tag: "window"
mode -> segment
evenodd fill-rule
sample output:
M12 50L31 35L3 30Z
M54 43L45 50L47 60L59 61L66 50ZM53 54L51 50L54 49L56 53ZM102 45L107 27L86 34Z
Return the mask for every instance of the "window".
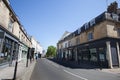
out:
M97 61L97 53L96 55L97 51L96 48L92 48L91 50L90 48L90 60L93 61Z
M105 57L105 49L103 48L99 48L99 57L100 61L105 61L106 60Z
M117 33L118 33L118 37L120 37L120 28L118 28Z
M119 22L120 20L120 13L119 15Z
M10 18L8 26L8 30L11 32L13 32L13 22Z
M76 38L76 45L79 44L80 44L80 38L78 38L80 37Z
M19 30L19 37L21 41L21 34Z
M78 34L80 34L81 30L81 28L78 29Z
M89 23L85 23L85 24L84 27L85 25L85 30L89 28Z
M95 21L95 19L94 19L90 21L90 26L92 26L96 24Z
M68 47L72 46L71 45L71 41L68 42Z
M67 48L67 43L65 43L65 48Z
M91 32L89 33L88 34L88 39L89 41L93 39L93 33Z

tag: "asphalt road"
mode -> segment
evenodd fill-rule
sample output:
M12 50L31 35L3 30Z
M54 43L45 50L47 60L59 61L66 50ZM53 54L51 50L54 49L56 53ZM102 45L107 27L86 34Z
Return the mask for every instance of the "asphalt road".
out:
M49 60L45 59L39 59L36 64L31 76L30 80L120 80L120 75L110 73L102 72L98 70L90 69L73 69L66 67L60 65Z

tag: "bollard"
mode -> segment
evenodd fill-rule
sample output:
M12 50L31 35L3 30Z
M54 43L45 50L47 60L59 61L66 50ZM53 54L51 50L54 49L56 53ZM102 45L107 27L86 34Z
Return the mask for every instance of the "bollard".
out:
M17 67L18 62L16 60L14 72L13 80L17 80L16 79Z
M26 67L28 67L28 60L27 58Z

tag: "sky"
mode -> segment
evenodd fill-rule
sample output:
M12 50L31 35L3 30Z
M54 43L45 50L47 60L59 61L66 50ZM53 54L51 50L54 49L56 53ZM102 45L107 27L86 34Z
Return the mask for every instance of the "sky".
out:
M102 12L106 11L107 5L108 5L112 2L117 1L119 4L119 8L120 6L120 0L10 0L10 3L14 11L19 18L19 19L21 23L24 27L26 29L27 33L33 36L34 36L35 39L40 42L40 43L45 50L47 50L47 47L51 45L56 46L56 45L58 41L62 36L65 31L73 32L74 31L79 28L85 23L91 20L102 13Z

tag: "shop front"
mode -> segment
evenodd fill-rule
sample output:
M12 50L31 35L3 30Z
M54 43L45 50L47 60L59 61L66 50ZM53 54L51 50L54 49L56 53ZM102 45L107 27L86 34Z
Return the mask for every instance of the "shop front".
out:
M106 43L103 41L98 41L96 42L92 42L84 44L78 46L77 48L78 54L77 52L78 57L77 55L78 59L78 60L81 64L82 63L88 64L95 65L97 68L98 66L107 67L106 51L106 50L105 46L106 48Z
M0 30L0 37L1 35L0 40L0 65L8 64L8 62L11 66L13 60L17 60L18 58L18 52L19 44L18 40L6 32L2 30Z
M18 61L21 61L27 59L28 47L26 46L22 43L21 42L19 48Z
M120 67L120 52L119 54L120 49L119 47L120 43L118 39L106 38L104 39L103 39L95 41L90 42L85 44L79 45L77 47L77 53L78 61L86 64L91 64L97 66L106 68L109 67L109 68L116 67Z

